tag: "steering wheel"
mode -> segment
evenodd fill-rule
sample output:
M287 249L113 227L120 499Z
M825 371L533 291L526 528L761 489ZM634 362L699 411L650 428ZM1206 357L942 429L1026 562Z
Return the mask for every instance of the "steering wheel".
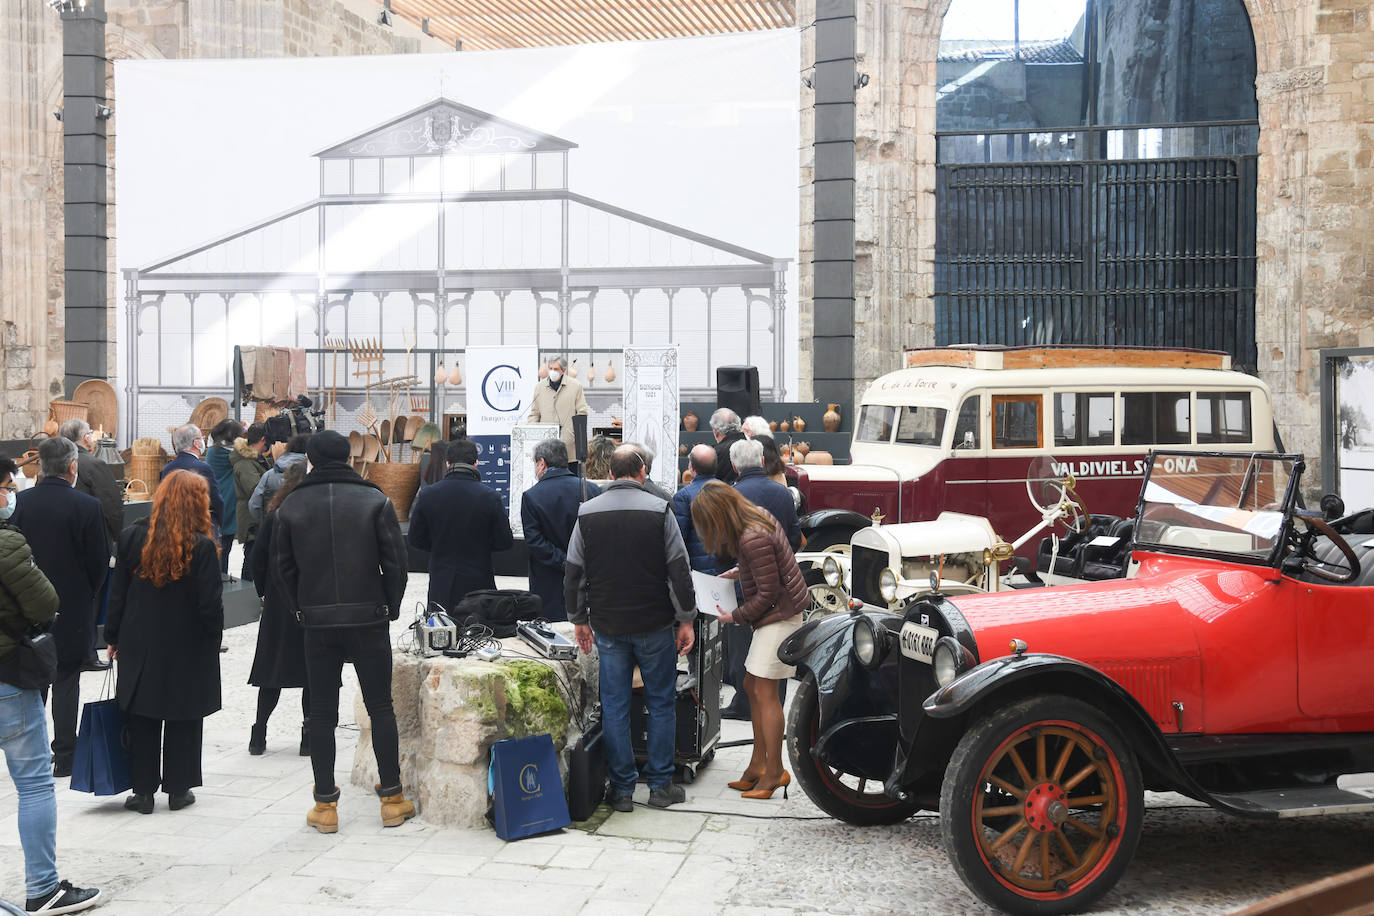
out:
M1043 515L1058 506L1060 513L1054 522L1062 522L1069 532L1080 533L1086 530L1090 524L1090 512L1075 489L1072 476L1054 479L1026 480L1027 494L1032 505ZM1036 497L1034 486L1039 483L1040 497Z
M1303 564L1305 570L1322 579L1339 584L1351 582L1360 575L1361 567L1360 561L1348 542L1321 516L1296 513L1292 517L1303 522L1309 529L1306 535L1301 538L1300 551L1303 555ZM1328 538L1346 560L1346 566L1330 564L1317 559L1313 554L1312 547L1315 537L1318 533Z

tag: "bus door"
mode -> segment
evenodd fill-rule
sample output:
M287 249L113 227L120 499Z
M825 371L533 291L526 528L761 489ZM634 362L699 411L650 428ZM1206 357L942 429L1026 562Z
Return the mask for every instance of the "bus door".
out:
M951 454L936 466L943 483L943 504L938 511L949 511L984 517L989 515L988 462L986 454L985 394L975 393L965 397L956 413Z

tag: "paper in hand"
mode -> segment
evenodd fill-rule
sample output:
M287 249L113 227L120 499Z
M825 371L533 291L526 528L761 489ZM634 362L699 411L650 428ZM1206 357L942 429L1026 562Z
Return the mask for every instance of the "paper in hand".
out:
M734 611L738 606L735 593L735 581L714 576L693 570L692 575L699 611L714 616L719 616L721 611Z

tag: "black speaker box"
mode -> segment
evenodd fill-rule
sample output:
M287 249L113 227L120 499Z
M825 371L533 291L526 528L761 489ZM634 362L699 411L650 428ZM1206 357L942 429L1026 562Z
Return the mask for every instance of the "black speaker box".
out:
M731 409L741 418L761 414L760 387L758 369L753 366L718 366L716 372L717 406Z
M581 735L569 749L569 767L567 797L570 818L574 821L585 821L590 817L604 796L607 777L607 771L602 744L602 724L597 720Z

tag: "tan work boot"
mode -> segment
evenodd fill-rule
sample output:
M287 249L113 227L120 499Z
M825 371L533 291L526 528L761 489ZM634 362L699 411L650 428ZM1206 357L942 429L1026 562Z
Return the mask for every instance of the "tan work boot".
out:
M406 820L415 816L416 810L413 803L405 799L399 785L383 789L380 785L376 785L375 789L381 801L381 819L384 827L393 827L401 825Z
M315 805L306 815L306 824L323 834L331 834L338 831L338 816L337 807L340 794L340 789L336 786L332 792L322 796L319 792L314 793Z

